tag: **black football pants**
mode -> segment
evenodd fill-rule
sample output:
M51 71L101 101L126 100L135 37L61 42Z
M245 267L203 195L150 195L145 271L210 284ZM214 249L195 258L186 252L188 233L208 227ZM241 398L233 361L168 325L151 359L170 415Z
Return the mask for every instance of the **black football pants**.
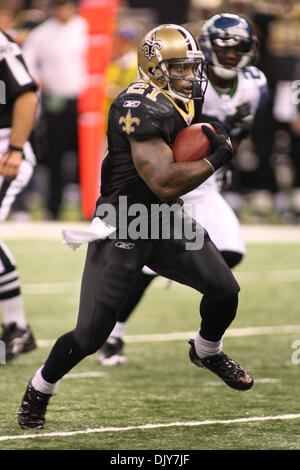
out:
M159 274L170 279L191 287L203 294L200 306L201 324L201 334L203 338L212 341L219 341L235 316L237 308L239 287L231 271L206 232L202 248L195 250L186 250L186 241L184 237L179 240L174 238L163 240L108 240L89 243L82 280L78 320L75 329L59 338L55 344L46 362L42 372L44 379L51 383L58 381L81 360L86 356L95 353L103 344L111 332L117 320L119 310L126 298L137 275L145 264Z
M142 298L145 292L155 278L157 278L157 273L150 274L146 273L142 270L137 276L130 290L129 294L127 298L123 304L118 314L118 322L123 323L127 322ZM243 256L241 253L233 251L219 251L227 264L231 269L241 262Z

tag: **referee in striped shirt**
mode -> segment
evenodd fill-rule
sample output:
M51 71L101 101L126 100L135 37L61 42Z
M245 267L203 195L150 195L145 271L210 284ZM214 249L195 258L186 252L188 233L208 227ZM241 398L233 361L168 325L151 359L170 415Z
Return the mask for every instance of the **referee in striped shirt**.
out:
M37 87L26 66L19 46L4 32L0 30L0 223L4 222L16 197L28 183L32 175L36 161L30 141L38 101L37 92ZM37 347L30 327L26 322L20 286L20 281L14 258L5 243L0 238L0 305L3 315L3 330L1 339L5 344L5 361L11 360L21 353L29 351Z

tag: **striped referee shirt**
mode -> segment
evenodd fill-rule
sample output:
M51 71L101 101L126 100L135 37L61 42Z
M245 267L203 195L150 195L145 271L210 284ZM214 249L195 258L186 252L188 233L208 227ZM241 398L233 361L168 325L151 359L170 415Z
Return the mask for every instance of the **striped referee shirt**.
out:
M30 74L23 58L21 50L18 44L6 33L0 30L0 129L11 127L13 104L18 96L27 91L37 91L37 86L34 80Z

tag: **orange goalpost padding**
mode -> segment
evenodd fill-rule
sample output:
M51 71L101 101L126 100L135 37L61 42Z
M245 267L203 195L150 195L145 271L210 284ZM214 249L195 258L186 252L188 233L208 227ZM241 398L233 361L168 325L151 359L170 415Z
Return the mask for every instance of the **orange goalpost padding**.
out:
M86 60L87 60L88 79L86 88L82 92L78 101L78 109L79 169L81 193L81 202L83 214L86 219L91 219L100 190L100 172L102 155L104 151L105 137L106 81L105 75L107 67L110 64L113 46L113 37L117 12L118 0L83 0L79 8L79 14L86 19L89 25L89 43Z

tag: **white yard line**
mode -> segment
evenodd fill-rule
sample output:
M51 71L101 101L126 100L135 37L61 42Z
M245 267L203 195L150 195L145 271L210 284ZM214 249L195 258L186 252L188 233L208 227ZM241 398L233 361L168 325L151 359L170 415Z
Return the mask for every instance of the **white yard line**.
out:
M277 334L296 333L300 333L300 325L284 325L280 326L266 326L258 327L236 328L229 329L225 334L226 337L239 337L257 335L270 335ZM151 342L159 342L183 340L187 340L196 336L196 330L191 332L179 332L160 334L153 334L135 335L125 336L124 341L128 343ZM52 346L55 340L49 340L38 340L38 347L47 347Z
M296 282L300 281L300 269L292 269L288 270L279 270L257 271L235 272L235 276L238 282L243 283L248 283L275 282L273 283L281 282ZM74 291L80 289L80 281L74 282L59 282L37 283L22 283L22 290L25 295L37 295L62 294ZM170 281L162 277L159 276L153 280L153 286L164 288L180 288L187 289L186 286Z
M37 295L62 294L70 292L76 290L80 290L80 281L76 282L59 282L37 283L22 283L22 291L24 295Z
M1 238L14 239L30 238L51 239L59 241L62 239L62 229L70 228L74 229L83 230L88 230L90 226L89 222L73 222L40 221L24 222L6 221L5 224L2 224L1 231Z
M228 337L237 337L257 335L267 335L287 333L295 333L300 332L300 325L285 325L281 326L275 326L271 327L265 326L261 327L233 328L226 331L225 336ZM124 340L129 343L157 341L173 341L177 340L194 338L197 332L193 331L194 332L179 332L164 334L157 334L139 335L125 336Z
M107 373L103 372L91 371L87 372L79 373L69 373L64 376L62 380L69 379L97 378L107 376ZM255 380L255 384L271 384L280 382L282 380L279 378L261 378ZM211 381L209 382L205 382L204 381L203 386L224 386L223 382L219 381Z
M214 425L223 424L227 425L232 424L267 421L278 420L285 420L300 419L300 413L297 414L288 414L273 416L264 416L260 417L256 416L252 417L223 420L208 420L202 421L180 422L163 423L121 427L104 427L73 431L63 432L41 433L17 435L5 436L0 436L0 441L41 438L62 437L99 433L112 432L119 432L135 430L141 430L176 427L194 427L206 425Z
M106 373L102 372L98 372L90 371L92 372L74 373L69 373L64 376L63 379L74 379L89 378L102 377L107 375Z
M35 238L61 240L61 233L62 229L70 228L84 230L89 229L90 225L90 222L65 222L47 221L25 222L6 221L1 227L1 238L7 239L26 238ZM241 227L243 236L246 242L253 243L300 243L300 227L296 225L242 225Z

